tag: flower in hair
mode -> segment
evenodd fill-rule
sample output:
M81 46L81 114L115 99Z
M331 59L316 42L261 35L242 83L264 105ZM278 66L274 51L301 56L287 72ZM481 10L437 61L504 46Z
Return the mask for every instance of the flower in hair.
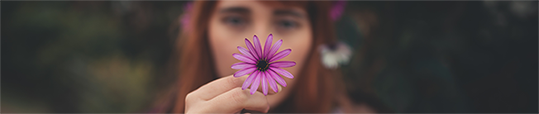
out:
M191 22L190 19L192 14L193 4L192 2L187 2L184 6L184 10L183 8L184 13L181 17L180 19L181 27L182 31L184 31L188 33L192 31L191 30L190 26L193 26L189 23Z
M341 18L344 11L346 5L346 1L342 0L337 0L339 1L334 1L334 2L330 10L330 18L333 20L331 21L336 21L340 19Z
M241 61L240 63L236 63L231 66L232 69L241 69L234 74L234 77L240 77L245 75L250 74L243 84L242 87L243 90L250 86L250 93L253 94L255 93L259 86L262 86L263 95L267 95L268 91L268 83L271 88L274 92L278 92L278 87L277 82L286 88L286 83L280 75L291 79L295 77L289 72L281 68L291 67L296 65L296 63L292 61L277 61L289 55L292 49L286 49L276 53L284 41L280 40L278 41L272 46L273 35L271 33L267 38L263 49L257 36L254 34L253 40L254 46L246 37L245 42L247 49L238 45L237 49L242 53L240 54L234 52L233 57Z

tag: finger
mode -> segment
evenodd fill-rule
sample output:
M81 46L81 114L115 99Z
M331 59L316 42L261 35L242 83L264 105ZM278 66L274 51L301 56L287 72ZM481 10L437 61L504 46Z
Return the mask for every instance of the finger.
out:
M231 74L230 76L228 76L218 79L207 84L190 93L189 96L193 96L201 99L205 101L209 100L223 93L233 89L233 88L240 87L243 83L247 76L235 77L234 78Z
M203 104L202 105L208 106L207 110L202 111L205 113L232 113L241 111L243 109L263 112L266 113L269 109L269 104L265 96L260 92L256 92L252 95L250 94L248 90L242 90L242 89L238 87L219 95Z
M207 84L190 93L189 97L190 96L193 96L201 99L205 101L209 100L213 98L218 95L230 90L236 87L241 87L248 76L246 75L244 76L238 77L228 76L218 79ZM272 95L282 90L281 86L277 84L278 86L278 90L277 92L273 91L269 91L267 95ZM259 86L258 91L262 92L262 88L263 87ZM251 76L250 74L249 77ZM253 81L255 80L250 80ZM251 85L246 85L249 86Z

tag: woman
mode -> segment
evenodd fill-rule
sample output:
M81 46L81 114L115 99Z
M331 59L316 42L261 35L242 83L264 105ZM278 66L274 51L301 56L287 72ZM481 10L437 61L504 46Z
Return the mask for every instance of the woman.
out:
M298 112L306 113L327 112L334 110L336 102L336 96L344 92L337 87L340 81L334 71L323 67L321 62L320 51L316 48L321 45L335 42L329 11L332 2L289 2L237 1L195 1L191 14L189 30L186 37L179 41L180 56L179 77L177 84L178 89L170 110L175 113L232 113L239 112L244 109L261 112L287 112L291 113ZM248 90L242 90L241 85L247 76L236 78L231 75L236 71L229 66L240 61L232 57L232 53L238 53L237 46L245 47L244 41L245 37L252 41L253 35L258 35L260 42L264 43L269 33L273 34L274 43L281 38L284 42L279 50L292 49L292 53L282 61L294 61L298 64L294 67L284 69L295 75L294 79L284 78L287 85L275 93L266 96L259 92L251 95Z

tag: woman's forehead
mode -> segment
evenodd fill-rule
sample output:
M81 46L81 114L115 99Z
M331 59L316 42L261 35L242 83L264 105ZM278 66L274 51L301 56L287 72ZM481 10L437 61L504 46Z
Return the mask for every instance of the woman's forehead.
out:
M218 1L221 3L225 3L225 5L248 5L258 3L263 5L267 7L280 8L284 8L293 7L302 8L302 9L306 8L306 7L308 3L307 1L261 1L251 0L243 1L227 0Z
M273 7L282 7L284 8L289 7L293 7L302 8L302 9L306 8L306 6L308 2L304 1L259 1L260 3Z
M283 11L289 10L304 14L308 12L305 11L305 6L306 2L293 2L273 1L229 1L226 0L218 2L216 11L217 10L219 12L226 11L231 9L240 10L240 8L244 12L255 12L251 10L264 10L262 11L270 10L273 12Z

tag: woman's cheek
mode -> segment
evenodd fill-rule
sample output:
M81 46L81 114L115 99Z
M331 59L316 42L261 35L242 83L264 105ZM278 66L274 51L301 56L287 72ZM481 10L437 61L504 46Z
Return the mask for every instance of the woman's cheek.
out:
M296 66L286 69L291 71L290 72L295 76L298 76L298 74L300 71L304 67L307 57L308 59L307 54L309 53L310 43L311 45L310 38L307 37L309 36L305 36L301 37L296 37L288 42L284 41L287 43L282 50L290 48L292 51L288 57L285 57L287 58L282 60L285 61L292 61L296 62Z
M214 68L216 69L218 77L219 76L225 76L234 73L234 70L229 67L234 63L239 62L234 58L232 56L233 53L236 53L238 44L229 38L233 37L235 36L231 36L232 34L227 33L227 30L222 28L224 27L219 25L219 24L220 23L211 23L209 33L209 40L213 58L214 62Z

